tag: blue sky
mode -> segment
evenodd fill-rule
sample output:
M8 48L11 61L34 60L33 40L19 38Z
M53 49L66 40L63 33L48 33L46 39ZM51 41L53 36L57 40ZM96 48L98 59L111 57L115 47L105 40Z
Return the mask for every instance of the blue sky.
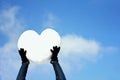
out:
M120 53L120 36L119 38L120 30L120 1L118 0L43 0L27 0L23 1L13 0L0 0L0 55L1 53L0 60L0 80L15 80L16 77L18 72L21 65L21 61L17 51L17 41L19 37L22 32L27 30L30 29L34 30L39 33L45 29L48 28L52 28L58 32L61 36L62 40L61 51L59 55L59 60L62 67L67 78L67 80L120 80L120 57L119 59ZM45 64L36 64L32 63L30 64L27 76L27 80L55 80L55 77L53 69L51 64L49 62Z

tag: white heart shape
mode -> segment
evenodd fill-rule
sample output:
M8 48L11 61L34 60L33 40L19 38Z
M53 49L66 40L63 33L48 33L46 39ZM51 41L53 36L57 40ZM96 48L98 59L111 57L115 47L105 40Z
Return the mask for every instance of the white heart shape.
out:
M32 61L37 63L41 63L45 61L48 61L50 58L52 53L51 53L50 49L52 49L54 45L55 46L60 46L61 40L60 36L59 35L55 30L51 29L47 29L45 30L40 34L42 35L37 34L36 32L32 30L28 30L22 33L18 40L18 46L19 50L21 48L25 48L23 49L27 50L27 54L26 55L28 59Z

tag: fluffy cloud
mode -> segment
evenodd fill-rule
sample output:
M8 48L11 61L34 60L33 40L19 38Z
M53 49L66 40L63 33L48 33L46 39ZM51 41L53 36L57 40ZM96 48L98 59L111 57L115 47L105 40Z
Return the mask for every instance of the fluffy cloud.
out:
M45 19L42 26L44 27L42 28L49 28L47 27L51 28L54 28L54 26L56 23L58 21L56 16L51 13L47 13L47 16L44 17Z
M1 80L15 80L16 77L14 76L16 76L15 71L19 68L17 67L21 65L18 65L17 54L18 53L17 50L17 41L18 37L22 31L23 27L23 25L16 17L17 10L20 8L16 7L12 7L12 8L5 10L3 10L0 14L0 33L4 34L6 36L8 40L4 45L0 47L0 56L1 54L0 59L0 74ZM10 70L13 69L12 71Z
M81 55L79 56L86 57L90 57L97 56L99 53L101 49L100 43L94 40L85 39L85 38L75 35L65 35L67 36L63 36L62 39L62 52L67 55L72 54Z
M73 34L68 34L70 35L66 35L62 37L61 50L60 54L61 53L60 57L61 63L62 64L64 69L67 75L68 73L69 75L69 73L75 66L77 70L81 70L85 63L85 61L95 61L101 53L103 50L103 49L100 43L95 40L83 38L83 37Z

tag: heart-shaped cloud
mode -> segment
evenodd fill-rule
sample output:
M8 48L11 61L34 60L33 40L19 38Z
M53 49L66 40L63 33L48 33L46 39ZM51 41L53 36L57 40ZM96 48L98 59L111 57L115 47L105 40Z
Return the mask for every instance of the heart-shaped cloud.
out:
M60 46L61 40L60 36L59 35L55 30L51 29L47 28L49 29L44 30L41 34L42 35L37 34L36 32L32 30L28 30L22 33L18 41L18 46L19 50L21 48L25 48L23 49L27 50L27 54L26 55L28 59L32 61L37 63L41 63L50 59L52 53L51 53L50 49L52 49L54 45L55 46Z

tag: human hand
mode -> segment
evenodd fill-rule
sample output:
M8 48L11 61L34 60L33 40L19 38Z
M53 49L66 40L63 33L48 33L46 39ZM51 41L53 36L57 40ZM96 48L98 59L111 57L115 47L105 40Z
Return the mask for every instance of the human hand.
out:
M18 50L19 54L21 57L22 63L29 62L29 61L26 56L26 52L28 51L24 50L24 48L20 48L20 50Z
M51 57L51 61L58 61L58 57L57 57L60 50L60 47L54 46L53 45L53 49L51 49L52 55Z

